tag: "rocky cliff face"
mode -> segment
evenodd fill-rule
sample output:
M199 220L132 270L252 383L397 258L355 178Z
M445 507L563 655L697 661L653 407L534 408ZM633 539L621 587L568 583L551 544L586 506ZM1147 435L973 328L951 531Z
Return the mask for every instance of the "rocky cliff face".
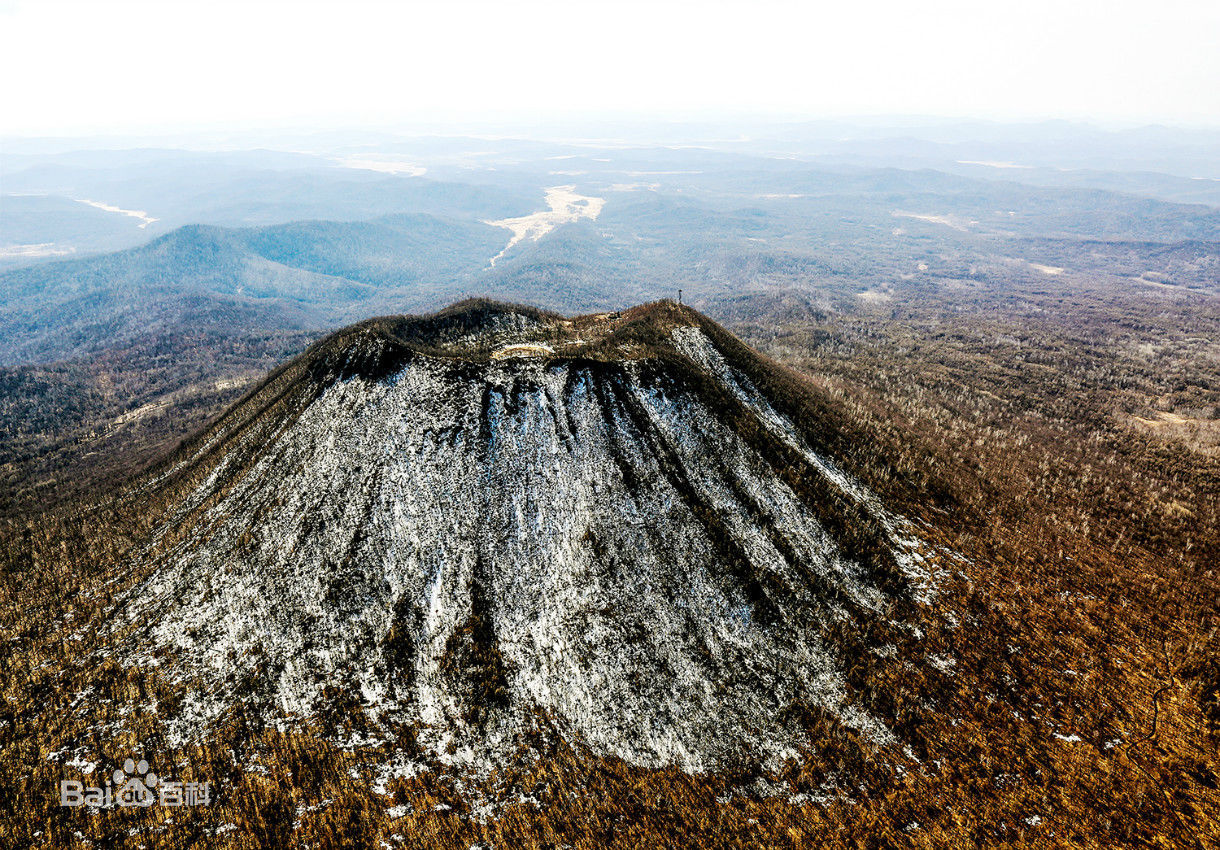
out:
M707 770L743 753L774 759L792 753L798 736L791 707L811 704L880 744L891 738L884 724L849 701L832 635L838 620L887 616L893 601L924 587L914 543L866 490L811 447L795 423L739 368L720 331L693 312L656 304L622 315L568 319L506 307L473 307L423 319L380 320L341 332L268 380L192 446L149 489L176 488L172 511L144 555L147 577L124 599L111 627L135 647L126 663L166 664L192 694L172 731L181 737L199 732L238 700L262 700L277 715L308 719L338 700L356 704L378 728L412 725L421 743L446 762L484 764L511 750L540 711L564 734L634 763Z

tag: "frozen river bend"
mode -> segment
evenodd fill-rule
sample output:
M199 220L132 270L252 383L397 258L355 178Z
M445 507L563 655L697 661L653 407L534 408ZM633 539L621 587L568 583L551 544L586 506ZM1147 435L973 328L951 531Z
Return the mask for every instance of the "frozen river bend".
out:
M773 760L796 752L800 717L814 710L881 746L892 738L885 725L850 700L833 634L841 622L890 617L897 601L926 591L914 543L868 492L824 457L775 396L779 372L701 315L664 302L620 314L567 319L531 310L475 302L429 317L373 320L339 332L279 371L191 444L147 488L176 492L169 515L142 556L146 577L122 600L110 627L125 634L129 664L159 664L191 691L170 731L178 739L207 728L237 701L266 703L267 711L292 722L348 704L380 729L412 727L420 744L451 764L486 764L509 752L539 715L571 739L636 764L707 770L745 752Z

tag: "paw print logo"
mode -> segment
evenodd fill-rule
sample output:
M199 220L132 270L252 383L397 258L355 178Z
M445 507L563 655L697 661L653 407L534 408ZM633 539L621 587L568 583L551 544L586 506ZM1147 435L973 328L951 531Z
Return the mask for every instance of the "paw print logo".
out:
M116 786L120 786L115 796L115 800L119 806L129 807L134 806L151 806L157 798L151 789L157 786L159 779L155 773L150 773L147 761L142 759L137 763L129 757L124 763L122 770L115 769L112 777ZM139 774L139 776L132 775L130 779L126 777L132 774Z

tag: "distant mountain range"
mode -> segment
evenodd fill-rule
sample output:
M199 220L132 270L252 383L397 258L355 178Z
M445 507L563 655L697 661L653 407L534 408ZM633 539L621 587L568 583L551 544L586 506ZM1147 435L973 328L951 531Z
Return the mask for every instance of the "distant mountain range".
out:
M183 227L144 246L118 253L9 271L0 276L0 338L4 343L0 362L8 364L63 359L129 343L138 336L183 327L213 327L238 332L330 327L381 310L395 302L410 310L448 298L479 271L507 240L503 228L424 215L399 215L367 222L305 222L266 228L234 229L198 226Z
M0 221L0 494L52 492L90 489L133 464L141 467L235 399L259 374L337 327L381 314L428 312L467 296L486 296L571 313L614 310L660 298L678 298L719 320L754 324L902 314L913 305L944 299L946 311L1007 302L1019 288L1036 294L1113 288L1142 296L1190 298L1216 291L1220 214L1214 207L1170 202L1166 176L1157 176L1153 193L1144 176L1055 172L1049 186L1034 170L969 164L910 170L709 150L444 139L322 156L258 151L206 155L181 151L107 151L5 156ZM494 222L546 214L548 188L563 187L597 202L598 215L565 220L536 239L524 237L502 255L515 232ZM1182 190L1209 183L1173 178ZM1122 185L1124 193L1088 187Z
M655 178L678 183L670 192L637 183L609 183L587 176L575 178L584 191L606 202L600 216L563 225L538 241L524 240L492 268L489 264L509 240L510 230L487 223L497 215L531 213L543 205L513 177L501 188L358 174L347 184L318 176L320 214L404 205L443 211L400 213L361 221L309 220L255 227L185 226L140 246L112 254L38 263L0 273L0 365L56 361L127 344L141 334L200 326L232 333L328 329L379 313L430 310L461 297L482 294L572 311L608 308L675 294L678 288L715 316L719 304L746 294L770 298L778 286L844 310L856 295L878 284L949 277L1000 278L1009 274L1013 257L1071 271L1097 268L1097 251L1146 253L1194 243L1207 255L1220 240L1220 210L1090 189L1040 188L929 171L812 169L802 164L745 170L735 161ZM311 209L310 176L270 170L266 201L295 199L283 212ZM1206 259L1179 264L1185 287L1208 285ZM243 196L252 204L261 184L256 179Z

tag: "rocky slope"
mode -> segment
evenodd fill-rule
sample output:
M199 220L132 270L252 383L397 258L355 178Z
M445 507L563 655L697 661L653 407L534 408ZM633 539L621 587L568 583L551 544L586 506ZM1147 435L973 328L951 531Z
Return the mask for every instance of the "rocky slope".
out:
M894 617L898 603L931 592L918 546L903 523L819 451L802 427L752 379L771 367L700 315L668 303L574 319L501 305L473 302L430 317L372 320L332 336L269 378L140 490L171 505L141 559L142 580L122 598L108 627L127 647L123 663L161 665L191 693L169 727L176 740L202 734L236 702L261 702L282 722L304 721L347 704L385 734L411 727L424 747L451 765L488 765L511 752L540 715L571 739L636 764L712 769L744 754L772 761L795 754L801 733L796 707L813 707L880 746L893 740L885 724L849 699L834 629L842 621Z

